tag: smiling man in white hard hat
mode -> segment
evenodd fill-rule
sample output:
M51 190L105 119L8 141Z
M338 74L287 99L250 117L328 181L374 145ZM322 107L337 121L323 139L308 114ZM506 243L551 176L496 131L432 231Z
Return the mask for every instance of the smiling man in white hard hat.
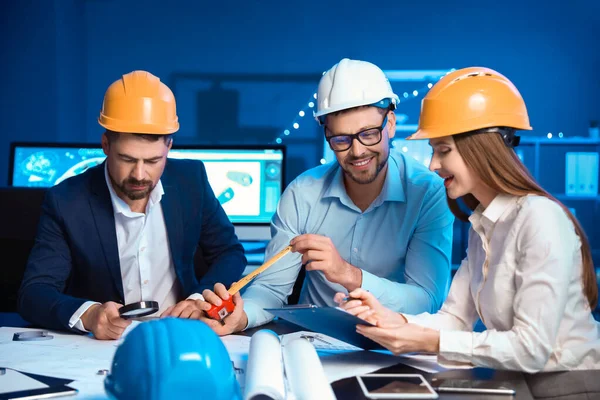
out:
M382 70L369 62L343 59L324 74L319 84L315 117L324 128L325 136L338 161L310 169L295 179L285 190L271 224L272 238L267 248L265 259L270 258L290 243L296 253L277 263L256 278L243 295L243 312L234 313L225 320L225 325L209 322L218 333L223 334L267 323L274 317L263 309L280 307L286 303L302 266L307 270L299 302L322 306L336 306L332 298L338 291L349 292L357 288L368 289L383 305L400 312L435 312L445 299L450 278L453 217L447 206L444 186L441 179L412 158L390 153L390 139L394 138L396 119L394 112L399 100ZM208 302L221 304L217 296L228 298L225 287L218 287L215 294L204 295Z

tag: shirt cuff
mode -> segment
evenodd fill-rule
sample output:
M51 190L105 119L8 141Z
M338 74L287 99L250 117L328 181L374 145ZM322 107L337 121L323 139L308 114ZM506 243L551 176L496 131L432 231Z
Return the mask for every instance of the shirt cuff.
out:
M434 319L435 314L424 313L417 315L413 315L402 313L400 314L404 316L408 323L409 323L436 330L436 331L440 331L439 321L435 317Z
M244 301L244 311L246 314L248 321L247 327L242 330L244 330L256 327L267 323L271 321L274 317L268 312L264 311L262 307L256 304L249 301Z
M205 301L205 299L202 294L196 293L192 293L191 295L187 297L187 300L198 300Z
M383 289L384 291L383 285L380 284L380 278L373 274L361 268L362 274L362 283L361 288L370 292L378 299L383 295Z
M98 304L100 305L101 303L91 301L87 301L80 306L71 317L69 321L69 327L77 329L83 332L89 332L84 326L81 320L81 316L93 305Z
M457 362L470 364L473 356L473 332L453 331L445 331L440 331L439 358L440 365Z

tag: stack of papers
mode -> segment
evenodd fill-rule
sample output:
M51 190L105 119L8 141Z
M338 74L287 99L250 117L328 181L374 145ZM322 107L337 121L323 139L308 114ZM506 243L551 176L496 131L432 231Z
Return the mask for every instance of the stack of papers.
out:
M45 385L16 371L52 377L74 380L70 385L80 390L80 394L105 396L103 382L106 375L98 375L98 370L110 370L114 354L123 340L107 341L96 340L90 335L80 335L52 332L53 338L49 340L37 341L12 341L15 332L33 331L36 329L0 327L0 367L6 368L6 375L0 375L3 382L11 382L10 387L0 383L1 391L41 388ZM314 347L322 364L326 379L330 383L346 378L369 373L397 364L402 363L428 373L436 373L449 369L438 364L437 355L409 354L398 357L385 350L366 351L326 335L307 331L301 331L279 337L282 346L300 338L304 339ZM237 379L241 387L245 388L251 338L246 336L230 335L221 338L228 351L234 367ZM126 333L140 323L135 321ZM462 366L448 366L454 369Z
M80 380L94 379L100 369L110 369L113 356L120 341L100 341L88 336L84 336L52 332L53 338L49 340L39 341L12 341L15 332L34 331L32 329L0 327L0 366L14 369L19 371L57 378Z

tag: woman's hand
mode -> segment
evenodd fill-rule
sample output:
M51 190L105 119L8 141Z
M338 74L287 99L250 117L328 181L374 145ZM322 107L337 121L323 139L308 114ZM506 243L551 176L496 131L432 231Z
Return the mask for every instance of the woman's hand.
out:
M385 307L368 291L358 288L347 295L343 293L337 293L333 299L342 307L340 308L376 326L356 325L356 331L366 337L380 344L396 355L413 352L420 352L439 353L439 331L408 323L404 316Z
M334 298L341 308L354 315L378 327L382 327L390 328L406 324L406 319L399 313L393 311L385 307L368 291L359 288L351 292L347 295L343 293L337 293Z
M439 331L417 325L410 323L406 323L398 326L389 328L375 327L371 327L363 325L357 325L356 331L362 335L378 343L396 355L414 352L418 352L439 353L439 342L440 336Z

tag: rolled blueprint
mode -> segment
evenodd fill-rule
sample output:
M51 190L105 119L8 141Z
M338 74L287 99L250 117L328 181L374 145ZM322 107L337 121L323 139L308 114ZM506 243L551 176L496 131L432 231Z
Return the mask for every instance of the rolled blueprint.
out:
M288 390L294 394L294 398L298 400L311 400L315 399L324 400L335 400L335 396L326 376L314 346L304 338L297 338L286 343L283 347L283 359L287 378Z
M247 366L246 375L244 399L247 400L269 398L275 400L286 400L286 395L283 360L282 359L282 349L278 335L269 330L260 330L253 335L251 340Z

